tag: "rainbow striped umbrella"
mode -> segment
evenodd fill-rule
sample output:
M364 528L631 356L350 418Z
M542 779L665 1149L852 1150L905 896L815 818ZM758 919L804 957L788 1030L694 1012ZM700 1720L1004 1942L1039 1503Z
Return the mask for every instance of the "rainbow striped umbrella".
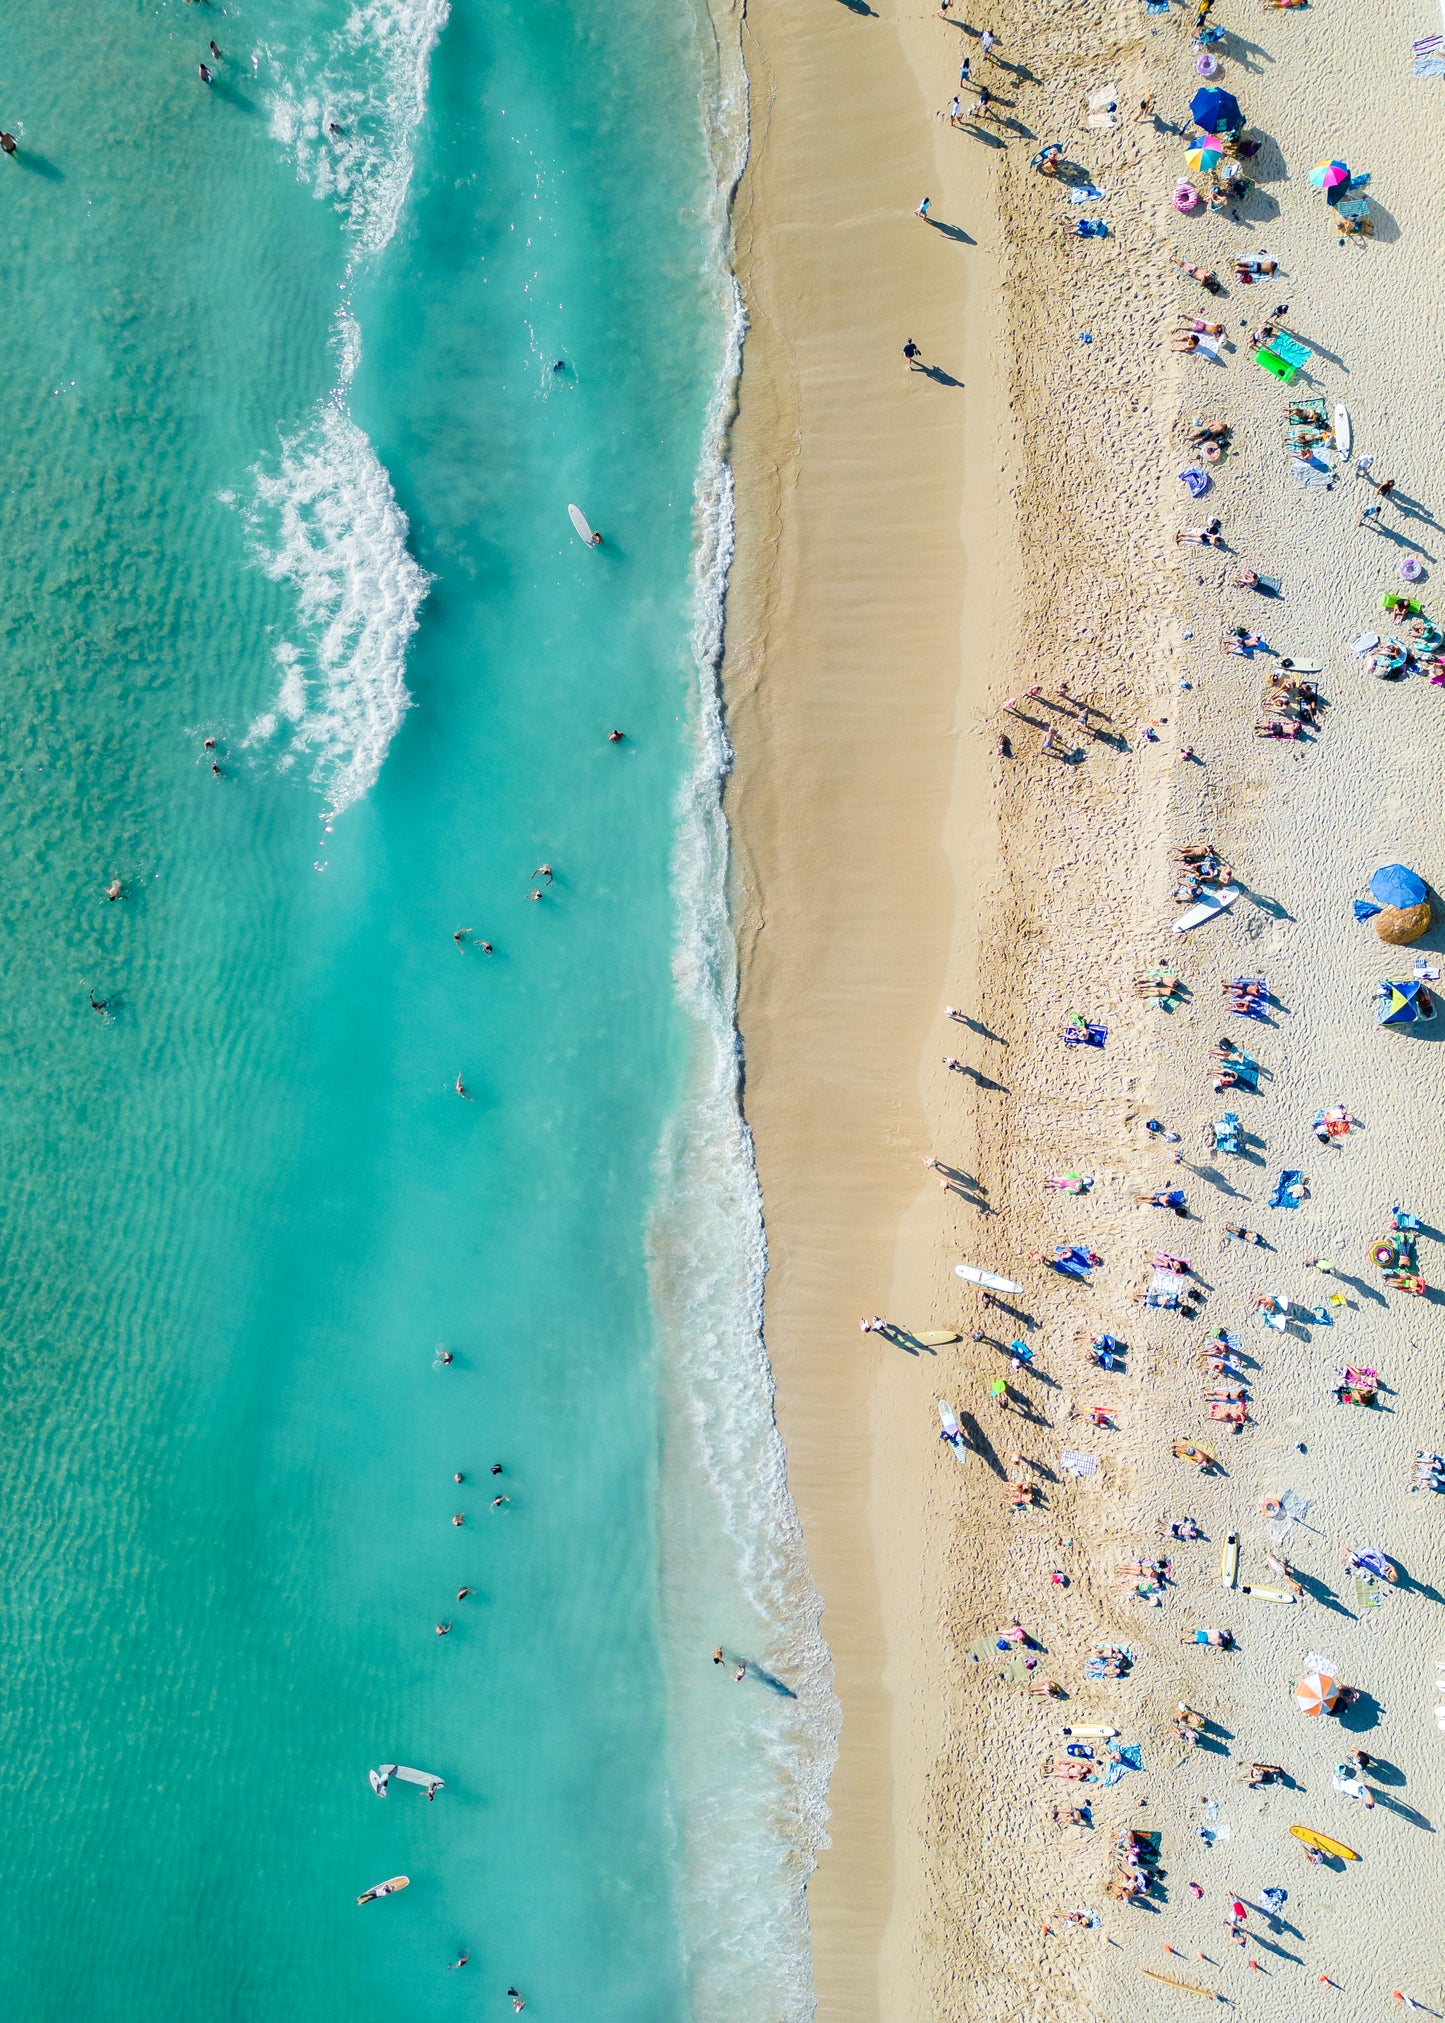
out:
M1191 171L1206 173L1211 172L1222 158L1222 151L1219 147L1205 143L1190 149L1185 158L1187 166Z
M1346 164L1338 160L1328 160L1316 164L1309 172L1309 180L1312 185L1322 190L1328 190L1336 188L1350 180L1350 170Z

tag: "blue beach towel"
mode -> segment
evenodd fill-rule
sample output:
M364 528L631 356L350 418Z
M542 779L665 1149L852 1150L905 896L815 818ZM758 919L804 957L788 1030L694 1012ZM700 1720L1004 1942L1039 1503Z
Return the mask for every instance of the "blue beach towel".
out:
M1081 237L1103 237L1108 235L1109 228L1105 221L1097 219L1081 219L1076 222L1075 229L1076 234Z
M1304 1197L1304 1176L1301 1169L1285 1169L1281 1174L1279 1181L1269 1197L1268 1202L1269 1207L1296 1209L1300 1206Z

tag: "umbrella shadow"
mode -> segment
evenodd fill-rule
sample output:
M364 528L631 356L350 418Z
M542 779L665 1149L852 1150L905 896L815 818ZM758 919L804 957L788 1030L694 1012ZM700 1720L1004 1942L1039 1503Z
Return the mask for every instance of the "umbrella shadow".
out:
M1342 1729L1355 1734L1368 1732L1379 1725L1383 1710L1381 1705L1372 1694L1363 1689L1357 1689L1355 1698L1349 1706L1340 1710L1335 1717Z
M1371 202L1371 221L1373 228L1371 236L1379 243L1388 244L1397 242L1402 235L1397 221L1394 216L1372 197Z

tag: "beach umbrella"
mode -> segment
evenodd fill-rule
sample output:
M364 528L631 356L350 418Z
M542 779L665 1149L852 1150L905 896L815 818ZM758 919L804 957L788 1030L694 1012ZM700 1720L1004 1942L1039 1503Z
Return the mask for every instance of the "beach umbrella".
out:
M1313 186L1322 190L1328 190L1336 188L1350 180L1350 172L1346 164L1338 160L1328 160L1316 164L1309 172L1309 181Z
M1187 167L1193 172L1202 173L1209 173L1216 167L1222 156L1222 150L1209 143L1203 143L1189 150L1185 158Z
M1418 874L1401 864L1395 863L1380 867L1372 877L1370 883L1371 896L1381 905L1400 908L1417 906L1427 898L1427 887Z
M1376 1018L1380 1025L1403 1026L1434 1019L1434 1005L1421 980L1412 979L1404 982L1383 981L1376 986Z
M1195 93L1190 103L1190 112L1192 120L1208 134L1234 133L1244 125L1244 116L1236 98L1221 87L1202 87Z
M1305 1714L1314 1717L1334 1709L1339 1693L1338 1683L1328 1673L1314 1672L1301 1679L1296 1685L1294 1696L1298 1705Z

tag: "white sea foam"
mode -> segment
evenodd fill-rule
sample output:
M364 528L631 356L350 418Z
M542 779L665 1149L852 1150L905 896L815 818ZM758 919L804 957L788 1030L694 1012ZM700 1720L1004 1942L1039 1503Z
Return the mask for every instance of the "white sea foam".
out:
M730 261L729 203L746 158L746 86L739 67L718 52L719 98L709 121L719 168L714 243L730 330L697 482L694 653L698 693L695 762L681 792L674 874L679 916L673 975L690 1032L688 1083L659 1155L658 1206L652 1233L652 1282L666 1365L663 1584L686 1899L686 1945L694 2016L703 2023L759 2014L804 2023L816 2009L804 1888L826 1837L827 1799L841 1716L774 1413L774 1389L762 1328L766 1251L752 1140L742 1113L736 953L727 900L729 842L720 793L731 763L720 688L727 581L734 550L733 475L727 459L746 320ZM705 1658L717 1641L755 1661L754 1675L736 1691Z
M299 429L283 438L275 466L256 470L247 521L257 559L270 576L297 591L297 636L276 649L281 678L277 704L254 719L246 740L251 747L274 749L280 768L303 762L335 815L372 787L411 700L405 684L405 659L430 580L408 552L407 523L369 439L350 416L347 399L361 356L361 331L345 308L336 322L337 382ZM424 113L431 55L449 13L449 0L362 0L322 44L294 50L273 44L258 53L271 78L271 133L291 154L302 179L346 219L351 236L346 278L380 255L395 234L412 178L414 132Z
M413 174L412 138L425 110L431 55L449 15L449 0L359 0L343 24L317 46L294 51L272 43L260 53L272 77L270 116L272 136L292 154L299 177L346 218L354 239L353 265L377 256L394 236Z
M397 506L390 481L367 437L341 406L326 405L283 447L275 469L254 472L254 500L246 516L257 561L271 579L290 583L296 595L297 633L275 649L281 679L276 706L255 719L247 735L248 746L278 750L282 766L305 761L311 779L326 795L328 812L336 814L370 790L410 702L404 679L406 653L430 580L406 549L406 520Z

